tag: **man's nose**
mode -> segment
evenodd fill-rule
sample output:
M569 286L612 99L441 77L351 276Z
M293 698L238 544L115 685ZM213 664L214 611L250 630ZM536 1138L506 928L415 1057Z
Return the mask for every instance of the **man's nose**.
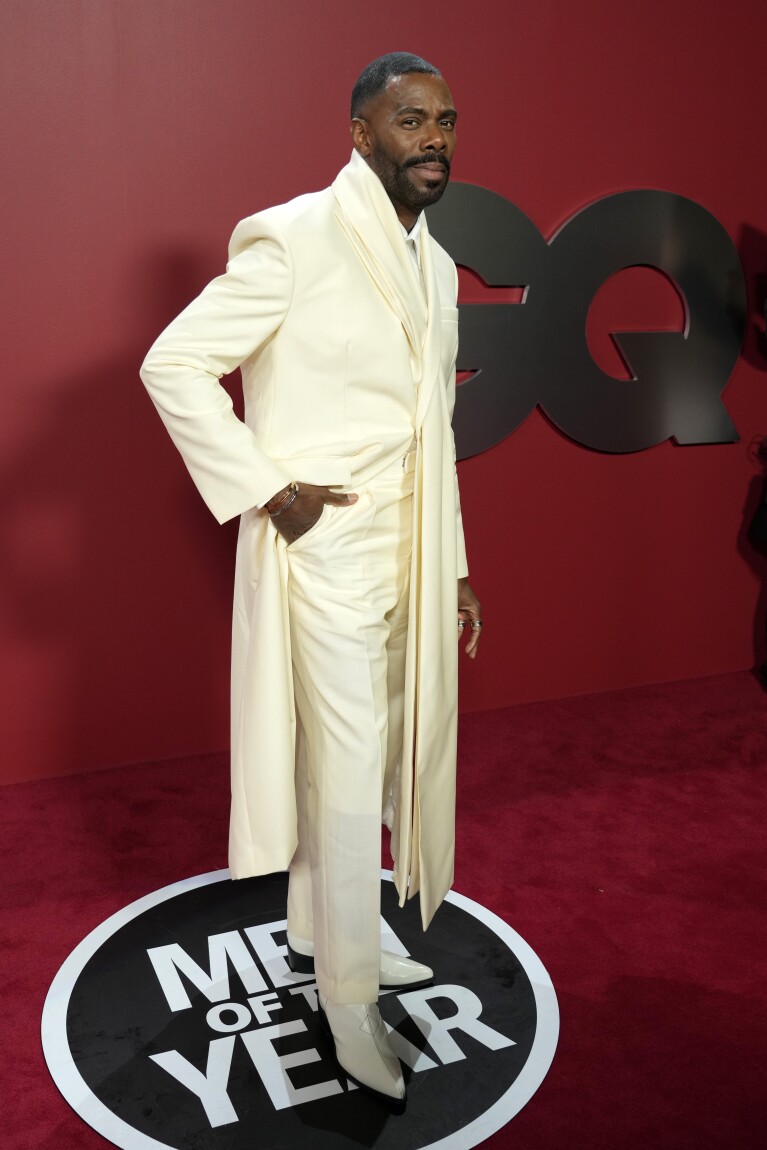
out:
M421 140L421 149L425 151L444 151L447 147L447 140L444 131L438 122L427 126L427 130L424 134Z

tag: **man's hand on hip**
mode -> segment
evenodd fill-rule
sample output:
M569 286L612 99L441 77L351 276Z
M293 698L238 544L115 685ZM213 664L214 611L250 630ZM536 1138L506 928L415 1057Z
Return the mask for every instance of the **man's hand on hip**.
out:
M465 647L466 654L471 658L475 658L478 650L482 627L481 606L467 578L459 578L457 599L458 609L458 639L468 630L469 634Z
M290 545L310 530L318 522L325 504L340 506L347 506L356 502L359 496L355 493L338 493L327 487L303 483L299 483L297 493L294 498L290 498L290 487L279 492L265 505L278 532Z

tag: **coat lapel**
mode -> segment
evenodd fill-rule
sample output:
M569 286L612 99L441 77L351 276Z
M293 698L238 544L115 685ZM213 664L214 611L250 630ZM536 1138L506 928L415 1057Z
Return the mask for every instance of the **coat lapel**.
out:
M426 292L427 314L427 328L423 348L421 378L418 390L415 424L417 430L421 429L436 383L440 377L442 337L441 316L441 308L426 219L424 217L421 234L421 264Z
M423 372L423 356L428 324L427 304L419 278L408 251L396 212L378 178L355 150L349 163L339 174L332 186L336 202L335 216L377 288L402 325L408 342L415 386L420 386Z

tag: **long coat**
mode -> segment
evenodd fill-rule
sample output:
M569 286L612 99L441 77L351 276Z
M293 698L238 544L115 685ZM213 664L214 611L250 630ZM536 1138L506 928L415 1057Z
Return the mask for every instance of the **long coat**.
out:
M457 278L453 261L422 228L421 253L425 295L393 208L378 178L356 153L332 186L242 220L231 237L229 265L156 340L141 369L142 378L207 505L220 522L241 515L236 564L232 665L232 791L229 868L235 878L287 869L297 844L294 778L295 720L288 621L286 546L262 506L292 479L355 490L408 450L415 431L417 446L404 746L392 827L395 879L402 900L420 890L424 927L453 881L456 694L456 577L467 573L451 431L457 346ZM219 378L240 365L246 406L244 422L237 419Z

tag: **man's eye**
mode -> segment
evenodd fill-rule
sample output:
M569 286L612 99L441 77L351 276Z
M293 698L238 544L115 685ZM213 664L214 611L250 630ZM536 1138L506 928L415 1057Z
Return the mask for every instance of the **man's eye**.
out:
M445 128L452 130L456 127L454 121L448 119L441 121L441 125Z
M415 118L407 118L402 122L404 126L417 126L418 122Z

